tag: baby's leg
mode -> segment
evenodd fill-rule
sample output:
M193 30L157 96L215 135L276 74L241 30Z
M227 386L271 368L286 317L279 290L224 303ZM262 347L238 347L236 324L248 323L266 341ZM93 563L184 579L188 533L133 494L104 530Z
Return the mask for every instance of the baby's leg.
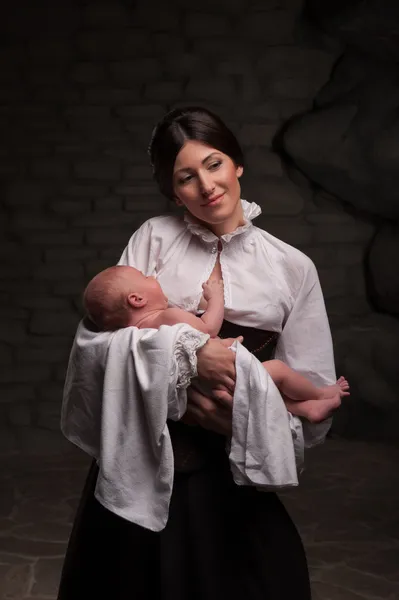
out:
M323 396L318 399L312 399L300 402L294 401L284 396L284 400L288 411L297 416L303 417L313 423L318 423L329 417L332 411L339 407L341 403L341 398L349 395L349 385L347 381L344 377L340 377L335 385L327 386L318 389L323 392Z
M282 393L293 401L303 401L311 399L317 399L322 396L320 389L315 386L308 380L281 361L277 360L270 360L263 363L263 365L270 375L276 385Z
M341 396L337 393L336 395L330 398L317 400L297 401L292 401L286 397L284 401L287 409L291 414L307 419L310 423L318 423L324 420L330 416L331 412L339 407L341 402Z
M312 422L319 422L327 418L330 413L340 405L341 401L341 397L349 395L349 385L346 379L342 377L339 378L336 384L318 388L301 375L291 369L281 361L275 360L264 362L264 366L281 392L288 410L293 414L307 419Z

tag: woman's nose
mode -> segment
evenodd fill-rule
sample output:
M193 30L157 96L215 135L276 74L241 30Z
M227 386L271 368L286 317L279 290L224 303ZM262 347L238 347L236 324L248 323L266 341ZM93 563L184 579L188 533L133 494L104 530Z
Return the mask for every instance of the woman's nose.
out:
M210 195L213 191L215 188L214 182L213 181L211 175L207 174L200 174L199 179L201 191L204 195Z

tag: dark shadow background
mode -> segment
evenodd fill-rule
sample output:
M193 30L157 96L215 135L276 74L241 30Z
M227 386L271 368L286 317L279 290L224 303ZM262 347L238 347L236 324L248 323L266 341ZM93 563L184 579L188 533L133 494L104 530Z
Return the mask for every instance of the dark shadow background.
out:
M398 298L398 282L390 267L389 254L398 249L396 223L399 207L393 186L383 186L384 174L391 183L396 164L392 140L381 140L379 157L385 147L385 168L361 154L375 139L375 127L387 120L388 108L379 107L378 119L364 100L371 83L359 94L359 85L366 79L392 68L392 56L376 57L356 46L360 34L355 31L354 46L347 42L347 28L336 23L339 16L347 18L348 6L326 3L321 13L317 3L292 1L193 3L148 1L59 2L18 0L4 9L0 36L1 202L0 336L1 386L0 416L2 453L62 451L65 447L59 435L59 414L63 381L73 334L81 313L80 296L86 282L98 270L115 263L133 231L148 217L174 210L159 194L152 180L146 151L153 126L165 111L180 104L197 103L215 110L227 121L245 148L247 164L243 181L243 197L261 204L263 213L256 223L307 253L318 267L336 344L337 367L352 381L352 401L340 411L334 424L337 435L393 440L392 415L398 413L396 364L390 367L367 354L367 347L376 346L376 356L393 356L398 335L397 320L386 316ZM366 278L370 244L387 218L391 229L390 239L383 238L375 253L376 272L389 261L389 285ZM395 122L398 90L391 81L388 118ZM348 128L356 113L363 113L363 121L356 125L348 147ZM379 298L391 298L388 308L375 302L377 284ZM378 216L384 195L388 209ZM345 66L355 49L357 58ZM362 3L351 2L350 10Z

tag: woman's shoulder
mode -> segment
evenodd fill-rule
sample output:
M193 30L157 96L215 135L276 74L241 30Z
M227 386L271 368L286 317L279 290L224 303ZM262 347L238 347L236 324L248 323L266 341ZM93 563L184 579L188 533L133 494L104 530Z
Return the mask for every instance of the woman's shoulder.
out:
M289 290L290 295L295 299L304 285L307 289L311 287L318 281L318 275L317 270L313 262L305 253L262 229L257 230L258 241L262 246L268 258L269 267L274 271L275 280L286 286Z
M143 222L140 228L148 228L155 229L166 226L173 227L184 227L184 222L181 216L172 214L164 214L162 215L154 216L150 218Z
M164 235L168 232L175 234L186 229L186 226L183 220L180 216L171 214L163 215L152 217L144 222L141 226L142 229L144 229L150 233L155 233L155 234L160 232Z
M304 252L275 236L263 229L256 227L256 232L257 242L261 244L266 250L273 260L277 261L283 265L287 265L291 268L296 268L303 272L304 271L313 270L315 267L313 261Z
M163 240L174 239L182 232L187 229L181 217L174 215L162 215L152 217L143 222L135 231L132 235L129 241L130 244L135 244L138 242L152 244L157 241Z

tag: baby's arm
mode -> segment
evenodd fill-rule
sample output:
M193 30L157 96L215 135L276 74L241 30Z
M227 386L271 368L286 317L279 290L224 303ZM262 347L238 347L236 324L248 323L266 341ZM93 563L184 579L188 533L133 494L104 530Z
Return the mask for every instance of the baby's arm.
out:
M207 333L212 337L216 337L221 327L224 316L224 304L223 281L209 281L203 284L204 297L207 302L207 309L201 317L197 317L188 312L178 308L171 308L164 311L161 317L161 323L167 325L173 325L179 323L186 323L202 332Z
M194 328L204 333L208 333L212 336L209 330L209 327L204 323L202 319L197 317L189 312L179 308L169 308L164 310L160 318L160 325L174 325L180 323L185 323L190 325Z
M201 319L208 328L208 332L211 337L216 337L221 329L224 317L224 289L222 280L209 280L202 284L204 298L207 302L207 309L201 317Z

